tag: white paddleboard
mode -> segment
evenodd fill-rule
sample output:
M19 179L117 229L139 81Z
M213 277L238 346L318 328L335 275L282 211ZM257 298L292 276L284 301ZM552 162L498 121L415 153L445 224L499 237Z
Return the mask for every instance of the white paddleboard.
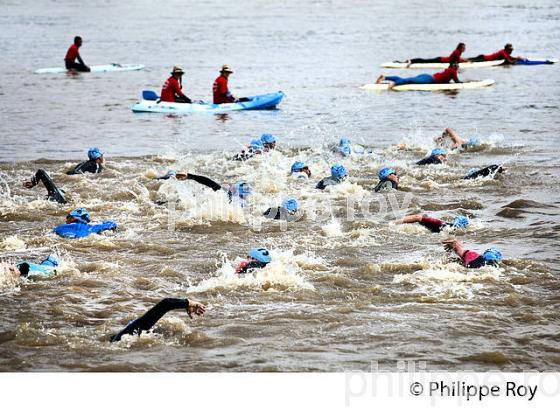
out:
M114 63L114 64L90 66L91 72L109 72L132 71L141 70L146 66L139 64L118 64ZM70 71L63 67L56 67L54 68L47 68L39 69L34 72L36 74L56 74Z
M404 69L408 68L413 69L444 69L449 67L449 63L420 63L407 65L407 63L399 62L386 62L381 64L381 67L386 68L393 68ZM462 69L477 68L481 68L497 66L501 65L505 60L492 60L494 61L472 62L464 63L460 63L459 66Z
M491 79L486 79L479 81L474 81L459 83L428 84L409 84L393 87L392 90L397 91L429 91L448 90L471 89L487 87L495 84L495 81ZM389 90L389 83L382 83L380 84L365 84L361 89L378 91Z

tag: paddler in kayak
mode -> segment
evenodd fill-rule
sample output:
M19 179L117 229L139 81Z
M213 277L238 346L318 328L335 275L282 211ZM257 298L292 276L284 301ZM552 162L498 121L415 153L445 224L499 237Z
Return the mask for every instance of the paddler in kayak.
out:
M126 327L118 333L110 337L110 342L117 342L121 340L122 336L127 335L140 335L143 331L147 331L151 328L167 313L172 310L181 309L185 309L189 317L192 319L194 315L202 316L205 313L206 307L201 303L192 299L167 298L163 299L150 309L142 316L136 320L130 321Z
M238 98L233 95L229 90L228 85L228 79L231 73L233 73L232 69L228 64L224 64L220 70L220 74L215 80L213 84L213 104L218 104L244 102L249 100L246 98Z
M79 53L79 49L82 44L82 38L79 36L75 36L73 44L69 48L66 55L64 60L66 69L71 70L71 69L82 72L91 72L90 68L84 63ZM78 62L75 61L77 58Z
M418 58L414 58L406 61L407 65L407 69L411 64L417 64L440 63L449 63L456 62L458 63L467 62L470 60L463 59L461 56L463 52L464 52L466 48L465 43L460 42L457 46L455 50L447 57L437 57L428 59Z
M520 56L516 57L511 56L514 49L511 43L507 43L504 47L505 48L494 53L486 55L480 55L476 57L468 59L472 62L492 61L499 60L504 60L504 64L515 64L519 60L526 60L525 58Z
M502 255L501 251L495 248L489 248L482 254L464 248L463 244L457 240L452 239L444 241L443 242L445 249L450 252L451 251L455 252L461 259L462 264L467 268L480 268L484 266L493 266L497 267L502 260Z
M192 100L188 97L182 92L182 77L184 73L183 69L179 65L175 65L172 70L171 75L162 86L160 101L164 102L183 103L192 103Z
M458 78L458 62L453 62L444 71L433 74L421 74L414 77L385 76L381 75L376 79L376 84L379 84L385 81L389 81L389 89L391 89L395 86L410 84L441 84L450 83L452 79L456 83L462 83Z
M448 137L453 143L452 149L465 150L471 149L481 145L479 138L473 137L469 138L468 140L460 138L456 132L451 128L446 128L440 137L436 137L434 140L438 146L443 146Z

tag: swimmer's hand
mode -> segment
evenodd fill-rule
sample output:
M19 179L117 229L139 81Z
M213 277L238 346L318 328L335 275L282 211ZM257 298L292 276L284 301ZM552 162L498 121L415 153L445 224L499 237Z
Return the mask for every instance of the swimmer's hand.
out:
M202 316L205 312L206 307L201 303L197 301L189 299L188 301L188 305L187 312L189 316L192 320L194 314L200 316Z
M458 241L454 239L449 239L442 241L442 245L443 244L446 251L453 251L458 243Z

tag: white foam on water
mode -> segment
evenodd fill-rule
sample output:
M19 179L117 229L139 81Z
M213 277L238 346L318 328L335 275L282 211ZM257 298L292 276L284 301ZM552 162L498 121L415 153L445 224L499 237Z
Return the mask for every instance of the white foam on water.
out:
M332 218L330 222L321 226L322 231L325 236L330 237L336 237L341 236L343 235L342 228L340 221L334 218Z
M5 251L10 251L23 250L27 248L27 246L24 240L18 238L17 235L13 235L5 238L0 242L0 249L7 250Z

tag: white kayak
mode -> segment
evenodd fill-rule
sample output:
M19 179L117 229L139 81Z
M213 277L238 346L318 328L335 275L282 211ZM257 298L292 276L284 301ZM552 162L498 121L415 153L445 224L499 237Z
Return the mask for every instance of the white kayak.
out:
M133 71L141 70L146 66L139 64L121 64L113 63L113 64L90 66L91 72L110 72ZM53 68L47 68L39 69L34 72L36 74L56 74L68 72L69 70L63 67L55 67Z
M472 81L460 83L451 83L429 84L407 84L393 87L392 90L397 91L427 91L450 90L471 89L487 87L494 85L495 81L491 79L487 79L479 81ZM361 87L361 89L378 91L389 90L389 83L381 83L379 84L367 84Z
M280 91L277 92L247 97L247 101L235 103L214 104L202 102L194 103L183 103L161 102L158 95L154 92L149 90L144 90L142 94L143 98L131 108L133 112L151 112L156 113L179 114L205 112L210 113L222 113L234 111L249 110L265 110L274 109L280 103L284 96L284 93Z
M408 65L408 64L404 62L395 61L393 62L386 62L381 64L381 67L385 68L410 69L444 69L449 67L449 63L417 63ZM473 62L468 62L460 63L459 66L461 69L478 68L482 68L489 67L498 66L504 63L504 60L495 60L491 61Z

